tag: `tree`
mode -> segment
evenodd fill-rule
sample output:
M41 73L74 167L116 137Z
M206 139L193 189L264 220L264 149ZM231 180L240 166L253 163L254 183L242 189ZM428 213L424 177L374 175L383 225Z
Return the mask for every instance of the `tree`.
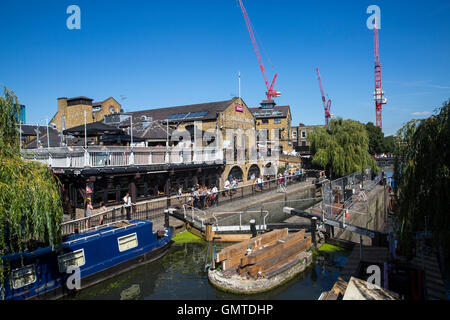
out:
M47 166L34 161L23 160L19 153L19 140L16 120L14 116L18 111L18 100L14 93L4 87L4 97L0 96L0 257L13 253L21 252L27 249L32 249L34 243L40 242L46 245L51 245L54 249L61 241L61 225L63 213L60 195L60 184ZM9 271L9 264L0 258L0 288L3 288L4 274Z
M371 155L380 154L384 152L384 144L383 146L384 139L384 135L381 129L373 124L372 122L368 122L365 126L366 129L368 134L369 140L369 152Z
M396 164L394 168L394 178L395 184L398 188L398 195L396 209L399 241L405 255L411 254L414 244L412 239L417 231L424 231L426 226L432 232L434 243L442 245L447 253L450 248L450 233L448 227L450 223L449 207L450 185L450 120L449 115L450 99L441 108L435 110L435 114L424 120L411 120L400 129L397 135L399 139L396 154Z
M385 138L384 136L383 147L383 153L390 154L394 154L396 147L396 140L395 136L386 136Z
M308 135L313 164L319 165L330 172L333 176L344 176L356 172L361 172L363 168L371 168L375 175L379 170L374 159L369 153L369 140L365 125L353 120L344 120L341 118L331 119L328 127L316 127Z

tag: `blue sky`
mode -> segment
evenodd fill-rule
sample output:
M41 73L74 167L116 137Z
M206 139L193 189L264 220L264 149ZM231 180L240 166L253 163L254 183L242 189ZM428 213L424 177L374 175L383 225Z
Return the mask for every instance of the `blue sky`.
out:
M27 122L43 124L56 113L58 97L88 96L97 101L112 96L122 104L125 111L225 100L238 95L238 71L240 71L242 96L247 105L254 108L265 96L265 86L237 0L182 0L120 1L80 0L40 1L0 0L0 84L14 90L22 103L27 106ZM272 0L245 0L244 4L259 39L268 78L278 73L275 88L283 93L276 100L278 104L290 104L293 115L293 124L324 124L324 113L315 68L319 67L325 90L332 100L332 113L336 116L375 123L375 108L372 95L374 88L373 32L366 27L367 7L374 4L381 8L380 53L384 93L389 102L383 108L383 132L393 134L408 120L426 116L450 97L450 1L398 1L332 0L328 1ZM77 4L81 10L81 30L69 30L66 26L67 6Z

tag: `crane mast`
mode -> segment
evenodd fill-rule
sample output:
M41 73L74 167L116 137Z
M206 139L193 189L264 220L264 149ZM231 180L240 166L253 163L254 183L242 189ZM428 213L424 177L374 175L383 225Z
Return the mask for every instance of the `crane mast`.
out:
M277 97L281 96L281 92L274 90L274 86L277 75L276 73L270 85L267 79L264 66L256 40L254 35L252 26L246 10L241 0L239 2L244 18L254 49L262 73L266 88L266 94L267 100L273 100L272 97Z
M328 127L329 120L331 116L330 113L331 105L331 101L329 98L327 102L326 101L324 91L321 78L320 75L319 69L317 68L316 67L317 76L318 74L318 79L320 87L323 104L325 113L325 123Z
M384 94L382 88L381 71L381 67L379 57L379 46L378 31L376 18L375 17L374 34L374 45L375 67L375 90L373 94L374 96L376 110L376 126L382 129L382 105L387 103L386 97L385 99Z

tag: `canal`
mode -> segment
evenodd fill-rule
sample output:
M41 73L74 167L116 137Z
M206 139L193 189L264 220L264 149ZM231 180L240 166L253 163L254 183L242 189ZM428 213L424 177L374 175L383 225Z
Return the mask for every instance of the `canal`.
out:
M313 263L303 272L285 284L268 292L254 295L240 295L223 292L215 288L209 283L205 266L211 260L206 258L207 254L211 254L212 247L208 252L208 243L200 239L189 242L175 242L163 258L116 277L80 291L63 299L86 300L125 300L129 299L142 300L233 300L258 299L303 300L317 300L323 291L327 291L331 289L345 264L347 258L350 252L346 250L320 251L314 256ZM264 210L269 211L268 222L280 222L291 216L283 214L283 207L287 205L300 209L304 209L316 203L318 199L303 201L293 201L301 195L291 194L286 200L264 205ZM226 245L222 244L216 244L214 249L217 253ZM258 222L260 217L257 213L255 217ZM250 210L259 210L261 206Z
M80 291L74 295L64 298L79 300L126 300L130 299L141 300L188 300L257 299L272 299L291 300L296 299L314 300L318 298L322 292L331 289L346 261L349 252L344 250L333 252L319 252L313 264L304 272L282 286L266 293L254 295L237 295L223 292L212 287L208 281L207 274L204 270L207 251L207 242L196 241L190 243L174 244L169 251L163 258L116 277ZM216 246L216 250L220 250L220 247Z

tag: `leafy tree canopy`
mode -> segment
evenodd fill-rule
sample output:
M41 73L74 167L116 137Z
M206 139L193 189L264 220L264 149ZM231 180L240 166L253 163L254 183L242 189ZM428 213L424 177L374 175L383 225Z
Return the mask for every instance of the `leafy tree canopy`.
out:
M384 135L381 129L373 124L372 122L368 122L365 126L366 129L368 134L369 142L369 152L371 155L380 154L384 152L384 148L383 144L384 140Z
M307 139L309 140L313 163L331 171L333 176L343 176L348 175L354 172L361 172L363 168L371 168L375 175L379 170L374 159L369 153L369 140L365 125L357 121L351 120L344 120L341 118L331 119L328 127L316 127L308 135Z
M30 248L31 244L37 242L42 242L47 245L55 246L60 243L61 239L60 225L63 214L60 196L60 184L48 167L37 162L24 160L20 157L17 125L14 116L18 111L18 100L14 93L5 88L2 97L0 94L0 256L23 251ZM4 271L9 268L0 257L0 286L0 288L4 278Z
M394 168L394 180L399 190L398 204L396 208L398 220L400 239L404 248L406 252L412 248L412 240L416 231L424 231L426 220L428 230L432 231L435 242L444 245L448 251L450 247L450 234L449 230L450 220L449 210L450 188L450 120L449 113L450 99L440 108L435 110L435 114L424 120L412 120L405 124L398 132L399 143L396 152L399 158Z

